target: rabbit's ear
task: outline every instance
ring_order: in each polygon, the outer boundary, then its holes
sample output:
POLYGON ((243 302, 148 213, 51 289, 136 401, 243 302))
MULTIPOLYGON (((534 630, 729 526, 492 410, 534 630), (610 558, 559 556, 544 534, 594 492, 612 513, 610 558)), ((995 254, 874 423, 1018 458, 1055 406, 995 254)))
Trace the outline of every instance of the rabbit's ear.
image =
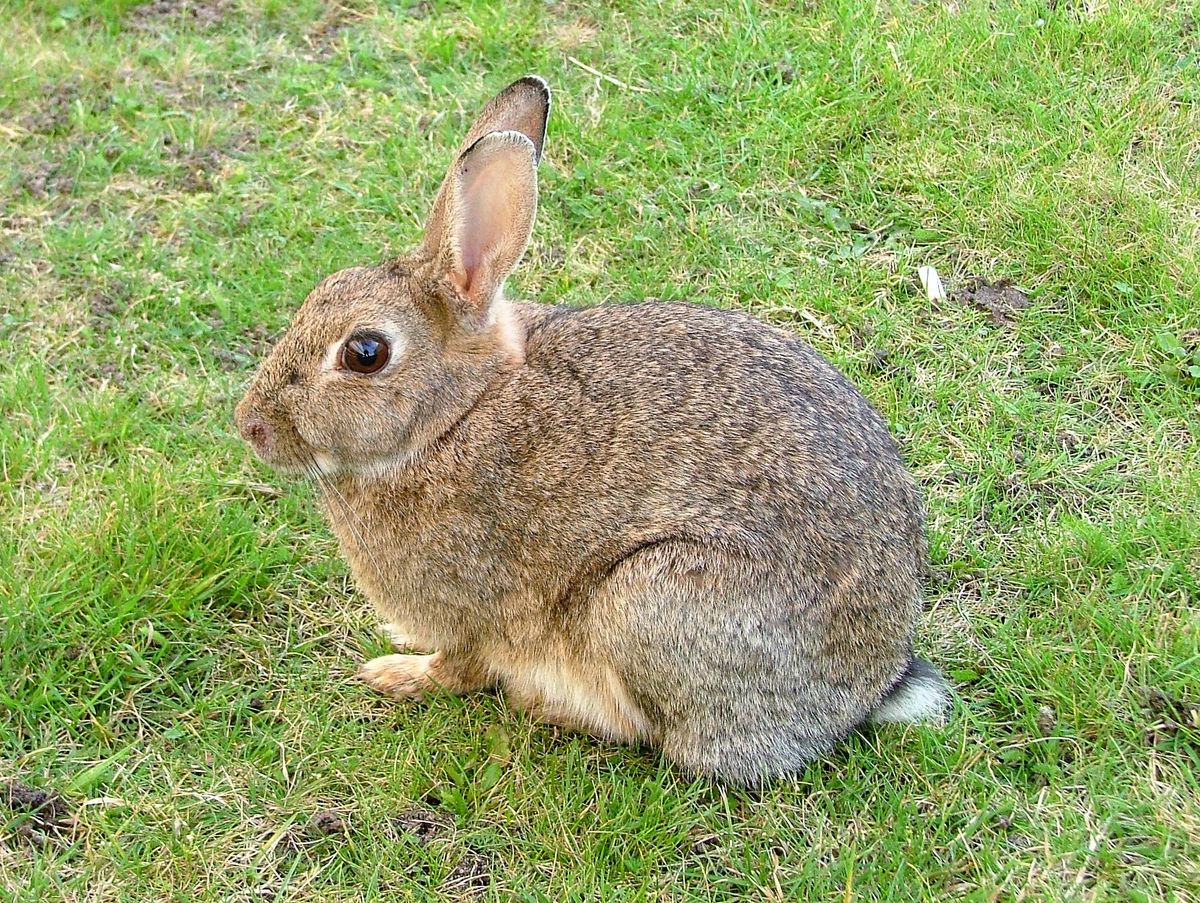
MULTIPOLYGON (((551 98, 547 82, 536 76, 527 76, 512 83, 491 99, 475 120, 456 155, 459 159, 484 136, 494 132, 515 131, 525 136, 533 144, 536 162, 540 161, 544 145, 551 98)), ((435 252, 445 227, 448 185, 458 164, 457 159, 439 190, 426 225, 423 247, 428 255, 435 252)))
POLYGON ((489 322, 494 302, 500 297, 503 283, 522 258, 532 233, 537 204, 537 149, 528 136, 517 130, 487 133, 459 157, 449 173, 441 193, 445 202, 442 234, 436 237, 438 266, 455 294, 456 317, 468 328, 480 328, 489 322))

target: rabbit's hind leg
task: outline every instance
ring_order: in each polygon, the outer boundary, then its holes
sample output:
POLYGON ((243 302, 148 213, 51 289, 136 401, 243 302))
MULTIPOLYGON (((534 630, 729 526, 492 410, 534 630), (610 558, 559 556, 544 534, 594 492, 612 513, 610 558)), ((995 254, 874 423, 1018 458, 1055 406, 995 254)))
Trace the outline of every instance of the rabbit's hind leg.
POLYGON ((757 722, 742 716, 721 723, 700 718, 693 722, 677 726, 664 735, 662 746, 663 755, 690 774, 703 775, 722 782, 753 787, 773 779, 802 771, 809 762, 828 753, 833 746, 834 738, 808 735, 766 720, 757 722))
POLYGON ((784 566, 697 543, 665 542, 640 550, 620 563, 591 602, 590 633, 603 656, 612 661, 631 694, 656 727, 664 755, 688 771, 743 785, 802 770, 807 762, 823 754, 864 715, 869 706, 822 671, 820 624, 806 620, 809 609, 793 602, 793 588, 778 576, 784 566))

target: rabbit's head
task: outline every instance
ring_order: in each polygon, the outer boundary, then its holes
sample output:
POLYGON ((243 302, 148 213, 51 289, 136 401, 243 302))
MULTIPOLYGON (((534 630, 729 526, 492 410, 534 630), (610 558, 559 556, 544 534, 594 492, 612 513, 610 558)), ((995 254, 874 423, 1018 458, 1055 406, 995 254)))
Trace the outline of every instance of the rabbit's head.
POLYGON ((377 266, 346 269, 324 279, 307 297, 288 329, 259 370, 234 415, 238 430, 266 462, 282 470, 327 476, 380 474, 402 464, 461 417, 498 372, 523 361, 524 335, 503 296, 503 283, 525 253, 537 205, 536 168, 543 148, 550 96, 544 81, 531 77, 516 81, 493 99, 472 126, 436 197, 421 245, 411 254, 377 266))

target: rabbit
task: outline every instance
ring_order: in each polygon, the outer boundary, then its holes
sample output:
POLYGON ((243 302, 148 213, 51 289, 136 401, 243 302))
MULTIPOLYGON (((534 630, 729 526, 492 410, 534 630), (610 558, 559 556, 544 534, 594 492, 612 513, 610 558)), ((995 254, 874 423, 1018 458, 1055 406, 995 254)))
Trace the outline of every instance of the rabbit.
POLYGON ((434 200, 421 244, 409 255, 335 273, 317 284, 255 375, 234 416, 238 431, 267 465, 313 479, 355 581, 386 623, 397 652, 368 660, 358 672, 371 689, 402 699, 497 688, 517 707, 555 725, 620 742, 653 746, 687 773, 733 784, 756 785, 804 768, 860 724, 898 721, 942 723, 952 697, 943 676, 911 649, 927 555, 921 496, 879 414, 839 371, 798 337, 740 313, 695 304, 656 302, 571 308, 508 300, 502 289, 530 241, 538 198, 537 171, 546 136, 551 94, 544 80, 530 75, 509 85, 488 103, 470 129, 434 200))

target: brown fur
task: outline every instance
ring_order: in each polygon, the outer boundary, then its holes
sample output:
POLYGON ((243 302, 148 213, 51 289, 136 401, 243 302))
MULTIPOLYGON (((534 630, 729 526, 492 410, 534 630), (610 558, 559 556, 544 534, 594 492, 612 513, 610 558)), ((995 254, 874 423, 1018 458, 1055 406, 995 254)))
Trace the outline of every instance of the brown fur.
POLYGON ((614 739, 655 743, 686 768, 748 783, 798 768, 892 700, 888 721, 935 717, 947 700, 940 676, 910 655, 925 557, 920 497, 876 411, 830 364, 796 338, 737 313, 683 304, 640 304, 575 310, 504 301, 500 289, 527 245, 537 199, 535 178, 550 98, 539 80, 521 79, 485 108, 439 194, 424 243, 413 256, 329 276, 309 296, 237 409, 238 425, 270 463, 318 478, 332 525, 359 585, 403 645, 435 654, 384 656, 363 666, 367 683, 393 695, 418 696, 437 686, 457 693, 498 684, 515 703, 550 720, 614 739), (374 328, 396 339, 393 360, 369 377, 328 366, 351 331, 374 328))

